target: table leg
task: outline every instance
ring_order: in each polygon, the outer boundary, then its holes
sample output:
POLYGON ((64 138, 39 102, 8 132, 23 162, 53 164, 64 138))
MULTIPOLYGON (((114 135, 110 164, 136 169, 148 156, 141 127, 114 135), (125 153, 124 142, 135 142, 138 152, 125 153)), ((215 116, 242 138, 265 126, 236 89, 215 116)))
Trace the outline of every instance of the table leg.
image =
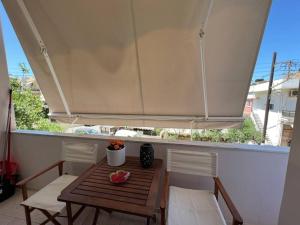
POLYGON ((156 215, 154 214, 152 218, 154 223, 156 223, 157 219, 156 220, 156 215))
POLYGON ((71 204, 72 203, 68 202, 66 204, 67 215, 68 219, 68 225, 73 225, 72 212, 71 204))
POLYGON ((147 225, 150 225, 150 219, 152 218, 148 217, 147 218, 147 225))

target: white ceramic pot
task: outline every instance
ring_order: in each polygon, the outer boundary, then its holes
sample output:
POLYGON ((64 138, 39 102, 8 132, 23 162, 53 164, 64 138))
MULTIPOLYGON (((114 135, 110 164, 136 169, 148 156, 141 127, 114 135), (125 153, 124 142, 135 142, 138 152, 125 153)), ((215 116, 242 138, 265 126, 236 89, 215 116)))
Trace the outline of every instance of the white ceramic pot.
POLYGON ((125 163, 126 147, 127 146, 123 146, 125 147, 120 150, 112 150, 106 149, 107 155, 107 161, 108 165, 113 166, 119 166, 124 164, 125 163))

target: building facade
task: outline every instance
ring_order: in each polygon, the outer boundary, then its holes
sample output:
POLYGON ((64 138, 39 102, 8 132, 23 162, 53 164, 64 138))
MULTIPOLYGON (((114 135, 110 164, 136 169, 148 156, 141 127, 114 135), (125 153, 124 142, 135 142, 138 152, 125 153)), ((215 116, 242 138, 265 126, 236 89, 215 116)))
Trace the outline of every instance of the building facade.
MULTIPOLYGON (((267 127, 267 143, 277 146, 290 146, 291 141, 292 137, 294 118, 296 106, 298 92, 299 82, 299 76, 295 75, 293 77, 289 77, 277 80, 274 81, 272 90, 270 107, 269 110, 269 115, 267 127)), ((256 126, 257 130, 263 131, 263 127, 264 121, 266 104, 268 89, 269 81, 263 81, 258 83, 251 85, 249 92, 249 97, 246 106, 251 103, 250 115, 256 126)))

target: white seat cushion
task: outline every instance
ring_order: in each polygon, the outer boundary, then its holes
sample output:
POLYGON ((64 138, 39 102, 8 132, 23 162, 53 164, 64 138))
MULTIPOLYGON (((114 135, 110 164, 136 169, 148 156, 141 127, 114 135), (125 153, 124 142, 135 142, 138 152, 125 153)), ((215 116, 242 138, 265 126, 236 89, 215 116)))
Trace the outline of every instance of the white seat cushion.
POLYGON ((62 202, 57 201, 57 197, 60 195, 61 191, 77 178, 77 176, 67 175, 62 175, 46 186, 31 196, 26 200, 21 203, 21 205, 24 205, 45 210, 56 213, 56 212, 60 212, 65 208, 66 204, 62 202))
POLYGON ((203 190, 199 190, 187 189, 171 186, 170 189, 169 197, 168 216, 167 220, 169 225, 181 225, 185 224, 192 225, 226 225, 226 223, 220 209, 214 194, 209 191, 203 190))

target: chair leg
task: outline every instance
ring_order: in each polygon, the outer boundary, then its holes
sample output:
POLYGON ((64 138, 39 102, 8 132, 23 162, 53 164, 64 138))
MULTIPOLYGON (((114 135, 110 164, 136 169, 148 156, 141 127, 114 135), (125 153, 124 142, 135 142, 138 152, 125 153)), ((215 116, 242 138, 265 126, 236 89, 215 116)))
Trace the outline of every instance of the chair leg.
POLYGON ((166 225, 166 221, 165 210, 166 212, 165 208, 161 208, 161 225, 166 225))
POLYGON ((32 225, 31 221, 30 212, 30 208, 28 206, 24 206, 25 212, 26 224, 28 225, 32 225))
POLYGON ((55 225, 62 225, 54 218, 58 215, 57 214, 51 215, 48 211, 40 209, 39 209, 49 220, 50 221, 55 225))
MULTIPOLYGON (((43 222, 39 225, 45 225, 49 222, 51 222, 51 219, 47 217, 47 219, 43 222)), ((59 217, 59 213, 57 213, 53 215, 53 218, 58 217, 59 217)))
POLYGON ((147 218, 147 225, 150 225, 150 219, 152 218, 148 217, 147 218))

